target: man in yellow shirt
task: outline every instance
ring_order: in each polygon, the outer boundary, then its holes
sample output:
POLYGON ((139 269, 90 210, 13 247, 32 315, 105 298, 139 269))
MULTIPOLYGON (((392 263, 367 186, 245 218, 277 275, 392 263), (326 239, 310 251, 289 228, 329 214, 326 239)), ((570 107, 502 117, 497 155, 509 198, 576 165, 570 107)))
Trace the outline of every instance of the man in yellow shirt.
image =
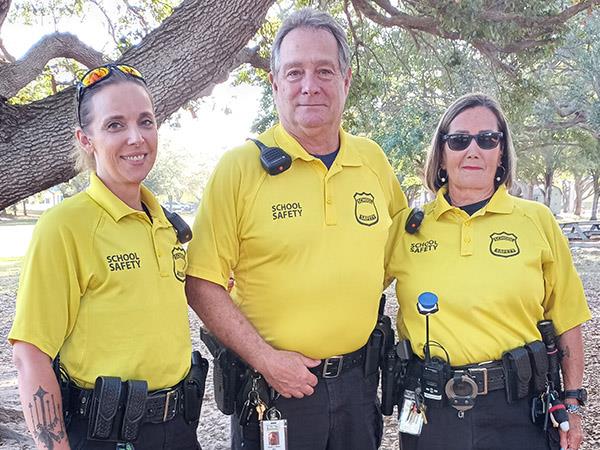
MULTIPOLYGON (((339 126, 350 84, 349 50, 343 29, 327 14, 306 9, 294 14, 283 23, 272 48, 270 82, 281 122, 258 137, 259 145, 282 148, 291 160, 291 166, 278 165, 273 176, 261 166, 261 152, 256 144, 250 141, 224 155, 207 186, 194 228, 195 241, 189 247, 187 288, 188 302, 212 332, 264 378, 277 394, 269 406, 275 406, 287 423, 289 447, 294 449, 377 448, 381 440, 382 422, 376 398, 378 374, 364 375, 365 345, 376 323, 379 299, 384 282, 385 249, 392 218, 406 207, 406 200, 381 148, 372 141, 350 135, 339 126), (230 296, 226 289, 230 272, 235 274, 235 285, 230 296)), ((248 426, 239 427, 242 396, 232 421, 233 448, 261 448, 257 415, 253 413, 248 426)))

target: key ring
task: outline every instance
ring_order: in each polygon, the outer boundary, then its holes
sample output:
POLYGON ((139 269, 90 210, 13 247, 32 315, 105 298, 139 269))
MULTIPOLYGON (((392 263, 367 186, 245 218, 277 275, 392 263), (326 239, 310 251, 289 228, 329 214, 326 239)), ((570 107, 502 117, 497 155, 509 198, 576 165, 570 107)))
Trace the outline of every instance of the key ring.
POLYGON ((274 406, 273 406, 266 411, 266 415, 269 420, 280 420, 281 418, 281 412, 274 406))

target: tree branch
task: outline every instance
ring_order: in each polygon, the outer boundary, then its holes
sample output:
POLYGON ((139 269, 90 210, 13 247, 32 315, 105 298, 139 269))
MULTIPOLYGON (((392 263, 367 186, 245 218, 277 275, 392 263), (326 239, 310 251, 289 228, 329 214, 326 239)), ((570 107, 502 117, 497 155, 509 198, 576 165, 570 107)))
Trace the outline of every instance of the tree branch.
MULTIPOLYGON (((206 89, 222 80, 244 60, 254 60, 251 53, 241 52, 261 25, 268 9, 275 0, 229 0, 225 2, 210 0, 183 0, 173 13, 136 45, 128 49, 118 61, 134 65, 142 71, 153 95, 157 120, 161 123, 188 101, 199 98, 206 89)), ((25 105, 11 105, 0 100, 0 205, 1 209, 44 189, 65 181, 75 175, 69 155, 73 145, 73 130, 76 122, 74 88, 68 88, 37 102, 25 105)))
MULTIPOLYGON (((0 31, 3 24, 8 14, 10 8, 11 0, 0 0, 0 31)), ((0 65, 4 62, 8 62, 12 63, 15 60, 6 49, 3 44, 0 38, 0 65)))
POLYGON ((0 30, 8 14, 9 8, 10 10, 11 0, 0 0, 0 30))
POLYGON ((561 25, 574 16, 587 9, 595 6, 600 5, 600 0, 587 0, 576 3, 555 15, 547 16, 532 16, 513 13, 508 13, 495 9, 484 10, 478 15, 483 20, 501 23, 506 22, 512 22, 517 24, 524 29, 542 28, 550 31, 555 27, 561 25))
POLYGON ((17 94, 20 90, 39 75, 49 60, 59 57, 71 58, 88 67, 93 67, 102 64, 104 60, 103 55, 80 41, 76 36, 66 33, 55 33, 44 37, 37 43, 19 60, 11 64, 0 66, 0 97, 10 98, 17 94))
POLYGON ((472 39, 458 31, 444 29, 442 23, 436 18, 442 14, 441 9, 446 7, 437 2, 425 2, 432 10, 428 16, 423 13, 423 8, 417 7, 415 2, 406 0, 406 3, 421 15, 413 15, 402 12, 392 5, 389 0, 352 0, 355 9, 366 16, 374 22, 385 27, 400 27, 410 32, 419 31, 450 40, 462 40, 469 43, 491 61, 493 65, 502 69, 514 77, 517 70, 499 59, 498 53, 508 54, 517 53, 547 45, 554 40, 546 36, 568 20, 582 11, 600 5, 600 0, 585 0, 566 8, 559 13, 552 15, 546 15, 532 16, 493 9, 482 10, 476 17, 484 21, 500 23, 510 22, 517 25, 522 31, 521 37, 503 45, 488 40, 472 39))
MULTIPOLYGON (((449 32, 439 29, 438 24, 433 18, 423 16, 417 17, 397 11, 395 15, 384 15, 379 12, 372 6, 368 0, 352 0, 353 7, 362 13, 374 22, 386 27, 390 27, 395 26, 409 30, 414 30, 421 31, 448 39, 456 40, 461 38, 458 32, 449 32)), ((394 9, 386 0, 374 0, 380 7, 383 3, 388 10, 394 9)))
POLYGON ((88 0, 92 3, 97 7, 105 18, 107 23, 107 26, 109 30, 109 32, 113 40, 117 47, 119 46, 119 40, 117 36, 116 37, 116 32, 109 15, 108 14, 101 4, 99 3, 95 0, 88 0))
POLYGON ((149 26, 147 22, 139 11, 137 7, 131 5, 128 0, 123 0, 124 3, 129 11, 131 11, 138 19, 142 25, 143 28, 145 32, 149 31, 149 26))
POLYGON ((251 48, 245 48, 240 51, 236 57, 236 59, 239 63, 239 65, 246 63, 250 64, 253 68, 261 69, 267 72, 271 71, 270 70, 270 63, 269 59, 262 57, 258 54, 259 46, 251 48))

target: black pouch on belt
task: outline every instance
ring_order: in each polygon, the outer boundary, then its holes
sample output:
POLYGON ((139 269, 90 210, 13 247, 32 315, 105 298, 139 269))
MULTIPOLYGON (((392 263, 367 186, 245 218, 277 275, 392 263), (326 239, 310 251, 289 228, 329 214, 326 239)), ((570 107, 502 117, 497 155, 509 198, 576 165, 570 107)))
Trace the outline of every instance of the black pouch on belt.
POLYGON ((107 440, 116 435, 116 431, 111 435, 118 411, 121 393, 121 379, 118 377, 107 377, 101 376, 96 379, 92 400, 92 404, 88 426, 88 439, 95 440, 107 440))
POLYGON ((546 348, 544 343, 538 340, 524 345, 528 352, 532 368, 532 388, 534 393, 539 393, 545 390, 549 366, 546 348))
POLYGON ((122 440, 131 442, 137 440, 145 413, 145 407, 147 396, 147 382, 144 380, 128 380, 126 383, 127 394, 120 436, 122 440))
POLYGON ((203 398, 205 390, 205 384, 209 365, 207 360, 201 356, 200 352, 194 351, 192 354, 192 362, 190 370, 183 383, 184 399, 184 418, 188 424, 192 423, 198 420, 200 416, 203 398))
POLYGON ((532 374, 531 366, 527 350, 523 347, 518 347, 503 354, 502 359, 505 375, 505 379, 506 395, 508 403, 512 403, 517 400, 526 397, 529 393, 532 374))

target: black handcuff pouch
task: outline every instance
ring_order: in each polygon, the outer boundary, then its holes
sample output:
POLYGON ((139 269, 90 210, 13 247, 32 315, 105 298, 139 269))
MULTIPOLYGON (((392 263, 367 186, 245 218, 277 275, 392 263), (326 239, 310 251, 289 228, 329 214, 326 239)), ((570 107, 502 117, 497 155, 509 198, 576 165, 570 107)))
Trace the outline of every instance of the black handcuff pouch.
POLYGON ((88 439, 93 440, 118 440, 118 428, 112 425, 119 422, 117 419, 122 391, 122 386, 121 379, 117 377, 100 376, 96 380, 93 392, 88 427, 88 439))
POLYGON ((88 439, 112 442, 133 442, 137 440, 143 422, 148 390, 146 380, 129 380, 123 383, 119 377, 100 376, 96 380, 92 396, 88 425, 88 439))

